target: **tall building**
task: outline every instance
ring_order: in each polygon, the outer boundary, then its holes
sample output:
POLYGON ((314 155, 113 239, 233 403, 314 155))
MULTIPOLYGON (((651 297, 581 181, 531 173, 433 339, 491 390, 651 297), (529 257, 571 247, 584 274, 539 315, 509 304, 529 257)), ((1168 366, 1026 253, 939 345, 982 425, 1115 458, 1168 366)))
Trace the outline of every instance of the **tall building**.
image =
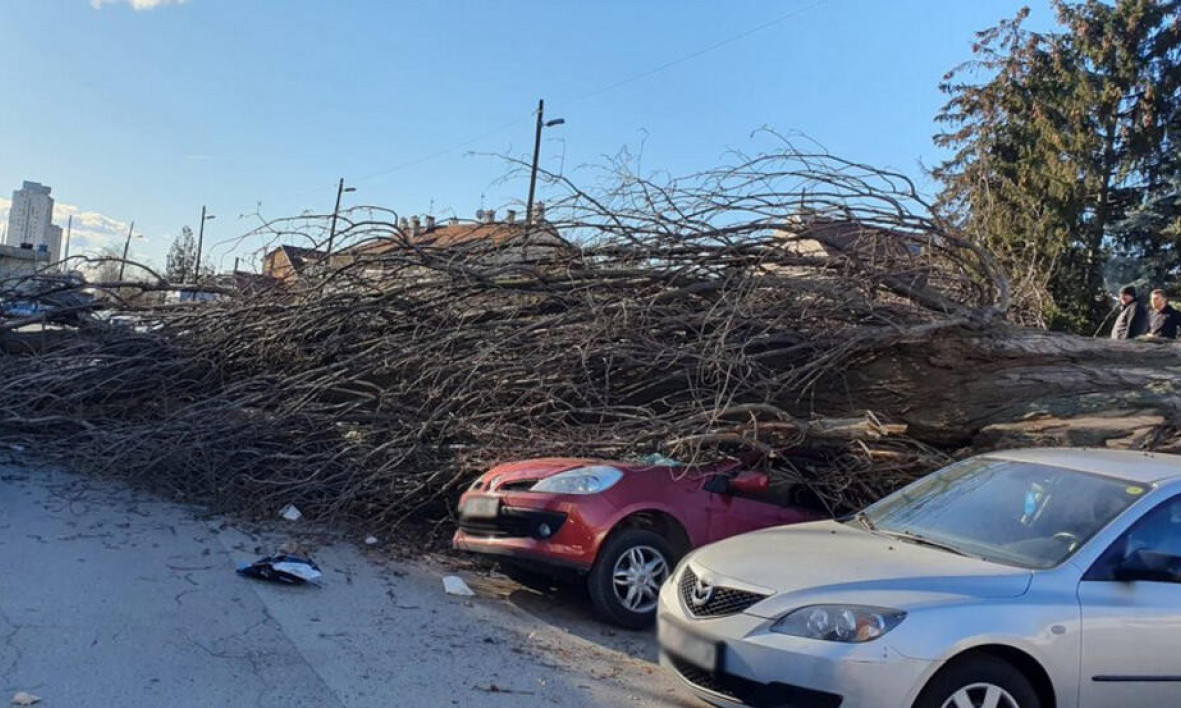
POLYGON ((51 187, 35 182, 25 181, 21 189, 14 191, 10 210, 5 244, 18 247, 26 245, 35 249, 43 244, 48 249, 50 263, 60 259, 61 229, 52 224, 54 201, 51 195, 51 187))

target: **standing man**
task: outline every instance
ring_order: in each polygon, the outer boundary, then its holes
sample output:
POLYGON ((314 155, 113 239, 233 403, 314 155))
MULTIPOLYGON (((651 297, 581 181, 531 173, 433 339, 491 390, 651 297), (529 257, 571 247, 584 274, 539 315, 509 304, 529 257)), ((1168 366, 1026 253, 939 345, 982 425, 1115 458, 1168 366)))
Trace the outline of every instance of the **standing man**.
POLYGON ((1152 311, 1149 315, 1148 322, 1148 336, 1156 338, 1176 339, 1181 321, 1181 315, 1169 305, 1167 297, 1163 290, 1158 289, 1152 291, 1151 296, 1152 311))
POLYGON ((1120 310, 1113 327, 1110 338, 1119 340, 1126 339, 1132 339, 1145 333, 1147 329, 1147 316, 1141 303, 1137 300, 1135 288, 1131 286, 1124 286, 1120 292, 1120 310))

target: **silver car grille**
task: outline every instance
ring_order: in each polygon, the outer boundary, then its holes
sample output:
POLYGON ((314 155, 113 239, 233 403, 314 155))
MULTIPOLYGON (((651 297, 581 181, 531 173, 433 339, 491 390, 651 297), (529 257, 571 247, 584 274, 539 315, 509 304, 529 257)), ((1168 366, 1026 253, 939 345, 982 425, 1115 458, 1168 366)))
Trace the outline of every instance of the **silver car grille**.
POLYGON ((673 667, 686 681, 703 689, 720 695, 733 701, 739 701, 738 696, 727 688, 717 676, 708 671, 695 666, 690 663, 675 657, 669 656, 668 658, 673 667))
POLYGON ((704 593, 702 586, 698 586, 698 577, 687 565, 683 571, 679 585, 680 596, 687 610, 695 617, 701 618, 720 617, 739 613, 768 597, 768 595, 720 586, 703 586, 709 589, 704 593))

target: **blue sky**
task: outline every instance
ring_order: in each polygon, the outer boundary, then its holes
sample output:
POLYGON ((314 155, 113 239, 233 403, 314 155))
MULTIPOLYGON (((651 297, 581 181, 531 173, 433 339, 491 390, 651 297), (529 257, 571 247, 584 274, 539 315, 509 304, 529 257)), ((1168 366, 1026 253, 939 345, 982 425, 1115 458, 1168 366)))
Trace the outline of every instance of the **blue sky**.
MULTIPOLYGON (((330 211, 339 176, 358 189, 345 200, 416 213, 469 216, 482 205, 500 207, 525 197, 524 180, 501 182, 503 163, 470 153, 529 154, 536 99, 546 98, 547 116, 567 119, 543 144, 543 165, 568 172, 643 142, 643 169, 688 172, 717 164, 729 148, 751 148, 750 132, 763 126, 810 137, 836 154, 921 176, 921 162, 934 163, 933 118, 943 99, 936 88, 943 73, 968 57, 973 32, 1014 14, 1023 3, 1006 0, 603 0, 579 3, 574 0, 363 0, 5 0, 0 13, 0 196, 7 197, 25 178, 50 184, 65 213, 88 214, 93 225, 75 231, 85 249, 121 242, 118 233, 132 219, 146 238, 134 241, 133 252, 158 264, 181 225, 195 226, 202 203, 219 218, 208 223, 207 240, 214 243, 250 230, 258 203, 264 216, 330 211), (711 46, 787 15, 785 19, 716 48, 711 46)), ((1032 2, 1035 27, 1052 19, 1045 2, 1032 2)), ((215 261, 228 268, 233 256, 225 246, 214 251, 215 261)), ((237 250, 244 258, 261 244, 252 241, 237 250)))

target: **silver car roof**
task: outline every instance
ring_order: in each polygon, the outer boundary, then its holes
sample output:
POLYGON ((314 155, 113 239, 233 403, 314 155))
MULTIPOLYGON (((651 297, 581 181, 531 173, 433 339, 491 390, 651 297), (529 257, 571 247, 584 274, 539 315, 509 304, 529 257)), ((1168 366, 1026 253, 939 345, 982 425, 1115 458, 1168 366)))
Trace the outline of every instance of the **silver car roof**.
POLYGON ((985 453, 983 457, 1032 463, 1076 470, 1147 484, 1155 483, 1171 479, 1181 478, 1181 455, 1177 455, 1139 451, 1084 448, 1039 448, 1001 451, 985 453))

